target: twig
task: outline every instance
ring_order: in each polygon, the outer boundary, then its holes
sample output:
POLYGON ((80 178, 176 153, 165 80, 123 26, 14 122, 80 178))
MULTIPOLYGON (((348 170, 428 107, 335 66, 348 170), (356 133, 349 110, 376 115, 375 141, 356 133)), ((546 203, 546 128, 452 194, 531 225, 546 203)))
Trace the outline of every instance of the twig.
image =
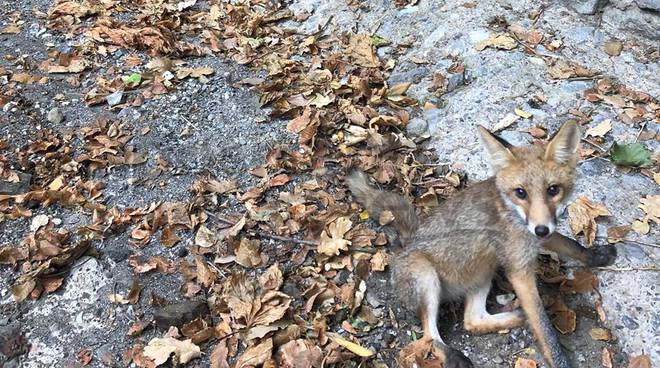
MULTIPOLYGON (((282 241, 315 246, 318 246, 318 242, 316 241, 305 240, 297 239, 289 237, 281 236, 264 232, 257 230, 251 230, 255 233, 260 236, 282 241)), ((221 216, 215 214, 209 211, 205 211, 206 213, 219 221, 231 226, 237 225, 232 221, 221 216)))
POLYGON ((625 238, 621 240, 624 242, 636 243, 635 244, 647 246, 656 248, 660 248, 660 244, 650 243, 640 241, 627 238, 625 238))
POLYGON ((651 266, 647 267, 597 267, 596 270, 604 271, 619 272, 626 272, 643 271, 660 272, 660 268, 654 267, 649 267, 651 266))
MULTIPOLYGON (((652 243, 645 242, 628 238, 623 238, 619 240, 624 243, 632 243, 640 245, 652 247, 656 248, 660 248, 660 244, 652 243)), ((605 236, 599 236, 595 238, 597 239, 604 240, 608 240, 609 238, 605 236)))
POLYGON ((425 181, 412 183, 413 185, 420 186, 431 184, 447 180, 446 178, 435 178, 437 179, 433 179, 425 181))
POLYGON ((647 121, 645 121, 641 123, 641 128, 638 133, 635 140, 635 143, 637 143, 641 134, 644 130, 646 126, 647 121))
POLYGON ((588 143, 593 146, 597 148, 602 152, 604 153, 607 152, 606 150, 599 145, 592 141, 586 138, 582 138, 581 141, 588 143))

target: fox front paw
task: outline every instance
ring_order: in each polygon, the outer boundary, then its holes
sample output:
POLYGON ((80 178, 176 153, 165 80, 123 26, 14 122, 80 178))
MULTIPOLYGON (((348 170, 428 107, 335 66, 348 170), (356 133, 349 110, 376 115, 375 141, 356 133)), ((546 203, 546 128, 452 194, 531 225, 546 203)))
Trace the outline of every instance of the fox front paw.
POLYGON ((613 264, 617 256, 617 252, 616 247, 610 244, 601 245, 590 248, 589 251, 588 265, 592 267, 596 267, 607 266, 613 264))
POLYGON ((445 351, 445 361, 443 365, 444 368, 472 368, 474 367, 472 363, 463 353, 458 350, 451 348, 447 348, 445 351))

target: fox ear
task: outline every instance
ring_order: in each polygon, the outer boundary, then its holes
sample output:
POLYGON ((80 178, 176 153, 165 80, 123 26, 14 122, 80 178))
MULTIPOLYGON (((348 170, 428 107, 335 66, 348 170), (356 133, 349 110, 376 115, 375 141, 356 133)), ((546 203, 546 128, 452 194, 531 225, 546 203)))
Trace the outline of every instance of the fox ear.
POLYGON ((580 130, 575 121, 567 121, 560 129, 551 140, 547 146, 544 157, 546 161, 554 161, 563 164, 567 164, 573 159, 577 158, 577 151, 581 136, 580 130))
POLYGON ((497 171, 514 161, 515 159, 509 148, 513 147, 512 145, 502 138, 494 134, 479 124, 477 127, 483 144, 490 157, 490 162, 494 170, 497 171))

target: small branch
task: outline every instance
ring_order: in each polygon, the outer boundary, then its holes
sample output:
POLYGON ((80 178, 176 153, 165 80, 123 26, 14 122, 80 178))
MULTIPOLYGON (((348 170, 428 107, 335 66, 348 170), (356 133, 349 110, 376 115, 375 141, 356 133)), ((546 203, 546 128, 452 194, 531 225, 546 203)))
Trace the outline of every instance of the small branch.
MULTIPOLYGON (((257 235, 263 237, 269 238, 277 240, 299 244, 318 246, 318 242, 316 241, 304 240, 272 234, 257 230, 251 230, 257 235)), ((228 225, 233 226, 237 224, 235 222, 206 210, 205 211, 208 215, 228 225)))
POLYGON ((643 271, 660 272, 660 268, 654 267, 648 266, 650 267, 598 267, 595 269, 601 271, 620 272, 628 272, 643 271))
POLYGON ((287 242, 292 242, 298 244, 310 245, 314 246, 318 246, 318 242, 314 241, 305 240, 297 239, 289 237, 280 236, 263 232, 261 231, 255 230, 254 232, 258 235, 264 237, 287 242))
MULTIPOLYGON (((645 246, 656 248, 660 248, 660 244, 652 243, 645 242, 628 238, 624 238, 620 239, 620 242, 627 243, 632 243, 645 246)), ((610 238, 603 236, 598 236, 597 239, 603 240, 607 240, 610 238)))
POLYGON ((635 142, 636 143, 638 142, 639 138, 644 130, 646 126, 647 121, 645 121, 641 123, 641 128, 638 133, 636 137, 635 142))
POLYGON ((597 148, 602 152, 604 153, 608 151, 606 150, 599 145, 592 141, 586 138, 583 138, 582 141, 588 143, 593 146, 597 148))

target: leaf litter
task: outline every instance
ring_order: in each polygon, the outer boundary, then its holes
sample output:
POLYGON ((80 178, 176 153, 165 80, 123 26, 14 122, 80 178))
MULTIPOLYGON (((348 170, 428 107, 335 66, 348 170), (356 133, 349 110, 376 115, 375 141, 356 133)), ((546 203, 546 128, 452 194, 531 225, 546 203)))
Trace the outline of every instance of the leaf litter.
MULTIPOLYGON (((401 133, 411 119, 406 108, 418 105, 418 101, 406 95, 410 82, 389 86, 386 81, 390 66, 379 59, 376 49, 390 42, 374 35, 329 33, 323 30, 308 36, 281 29, 280 22, 294 18, 289 10, 261 1, 234 4, 213 2, 207 9, 193 1, 146 1, 142 8, 124 1, 88 2, 57 0, 48 11, 49 28, 71 38, 84 34, 91 42, 70 54, 50 53, 39 69, 48 74, 79 74, 95 66, 90 60, 118 49, 147 52, 151 59, 127 59, 127 69, 98 78, 83 98, 88 105, 103 104, 112 93, 122 97, 113 107, 134 106, 172 91, 187 77, 204 83, 216 73, 212 68, 186 66, 188 56, 219 54, 266 71, 267 77, 252 81, 272 116, 288 120, 287 129, 296 134, 302 151, 279 145, 266 153, 266 164, 253 172, 262 179, 253 188, 243 189, 232 183, 203 174, 191 189, 191 199, 180 202, 159 202, 143 208, 119 208, 106 205, 103 195, 104 183, 86 174, 157 160, 129 145, 133 135, 121 121, 97 120, 70 136, 42 130, 30 145, 18 149, 20 161, 33 163, 33 187, 25 194, 0 195, 0 222, 32 216, 32 231, 21 244, 0 249, 0 264, 9 265, 21 273, 12 287, 12 296, 18 302, 58 290, 65 278, 52 276, 67 270, 83 255, 95 255, 94 242, 128 228, 135 253, 127 260, 137 275, 153 272, 182 274, 188 298, 204 291, 214 316, 213 323, 199 318, 180 328, 187 340, 175 335, 152 339, 146 346, 139 342, 125 354, 138 366, 162 365, 169 360, 184 364, 202 355, 198 342, 214 341, 211 364, 216 367, 272 366, 298 366, 302 360, 314 366, 372 357, 376 351, 360 342, 362 330, 377 328, 383 313, 362 304, 369 274, 387 269, 386 235, 368 227, 339 181, 349 167, 357 166, 372 174, 379 183, 396 188, 414 200, 421 212, 428 212, 440 199, 452 195, 464 185, 464 179, 448 166, 433 171, 423 165, 435 163, 437 156, 401 133), (90 214, 93 221, 77 229, 74 236, 45 217, 33 216, 29 202, 77 208, 90 214), (193 261, 173 261, 161 256, 139 257, 138 249, 159 243, 170 248, 179 242, 183 233, 194 234, 193 261), (237 220, 213 215, 223 210, 222 202, 232 195, 246 207, 237 220), (284 243, 279 255, 264 245, 264 232, 284 243), (339 164, 329 175, 304 176, 300 173, 326 171, 328 162, 339 164), (285 280, 304 290, 300 296, 290 295, 283 287, 285 280), (341 284, 333 280, 344 269, 354 276, 341 284), (132 22, 118 16, 122 11, 133 15, 132 22), (301 267, 280 266, 285 261, 301 267), (335 332, 344 325, 344 337, 335 332)), ((654 99, 604 79, 584 95, 588 101, 608 104, 622 110, 620 117, 624 123, 638 123, 658 110, 654 99)), ((509 28, 477 45, 478 50, 489 48, 507 50, 544 44, 549 50, 561 48, 561 42, 539 32, 509 28)), ((584 235, 590 246, 595 240, 597 217, 610 215, 606 208, 582 198, 568 208, 572 232, 584 235)), ((567 292, 590 293, 597 285, 597 278, 587 270, 567 279, 556 262, 547 262, 542 270, 567 292)), ((547 60, 549 76, 558 79, 596 77, 596 72, 563 59, 547 60)), ((636 146, 613 146, 611 153, 614 162, 632 166, 649 166, 653 161, 636 146)), ((553 323, 564 334, 575 330, 575 313, 558 298, 552 305, 553 323)), ((429 341, 417 340, 399 353, 401 362, 434 361, 429 341)), ((641 199, 642 224, 658 223, 656 195, 641 199)), ((136 281, 125 296, 115 293, 109 297, 114 303, 137 303, 141 289, 136 281)), ((47 83, 48 77, 11 71, 11 81, 22 84, 47 83)), ((532 114, 518 108, 498 125, 503 130, 519 119, 532 119, 532 114)), ((602 124, 587 132, 590 137, 603 137, 612 128, 602 124)), ((16 181, 18 176, 8 167, 0 166, 1 180, 16 181)), ((593 329, 592 338, 602 340, 608 336, 604 329, 593 329)), ((137 322, 128 333, 138 336, 146 325, 137 322)), ((536 366, 533 361, 519 358, 515 366, 536 366)), ((19 26, 9 26, 3 33, 21 32, 19 26)), ((385 225, 388 221, 387 215, 375 220, 385 225)), ((646 363, 641 357, 633 361, 641 367, 646 363)), ((545 132, 529 133, 542 138, 545 132)), ((438 76, 439 91, 444 81, 438 76)))

